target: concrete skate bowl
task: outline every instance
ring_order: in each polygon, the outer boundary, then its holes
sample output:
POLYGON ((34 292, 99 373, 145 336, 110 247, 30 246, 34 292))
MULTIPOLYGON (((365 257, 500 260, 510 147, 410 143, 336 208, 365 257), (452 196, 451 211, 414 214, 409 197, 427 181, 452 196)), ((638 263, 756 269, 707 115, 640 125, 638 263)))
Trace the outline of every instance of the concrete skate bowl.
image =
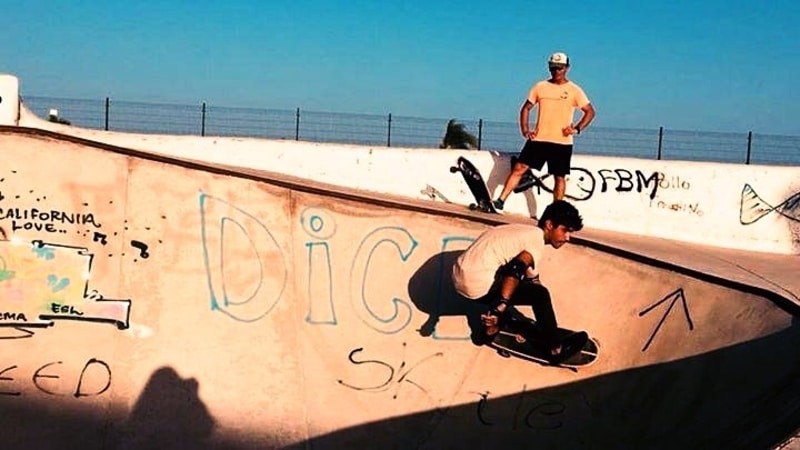
MULTIPOLYGON (((545 388, 535 388, 535 376, 524 377, 499 373, 495 376, 502 380, 515 379, 519 394, 495 396, 492 390, 474 391, 474 402, 365 424, 313 438, 289 448, 459 448, 618 448, 685 449, 691 448, 760 449, 774 448, 798 427, 798 384, 795 373, 775 377, 773 362, 781 357, 779 349, 797 340, 796 330, 792 329, 740 345, 676 361, 629 369, 545 388), (762 358, 753 356, 762 351, 762 358)), ((497 372, 507 370, 499 363, 492 366, 497 372)))
MULTIPOLYGON (((514 448, 772 448, 797 429, 800 388, 797 351, 798 329, 788 301, 761 290, 756 294, 711 283, 673 271, 619 257, 585 247, 574 246, 553 256, 542 276, 558 293, 555 300, 562 324, 589 330, 601 343, 600 359, 593 365, 573 373, 563 369, 531 367, 531 363, 501 358, 487 347, 471 366, 463 368, 462 390, 469 386, 473 401, 430 409, 424 412, 364 424, 311 439, 294 447, 329 448, 372 446, 379 448, 491 448, 507 446, 514 448)), ((461 304, 446 283, 426 292, 418 286, 436 286, 436 276, 419 275, 448 265, 458 252, 444 253, 429 259, 409 285, 411 299, 439 298, 438 306, 422 300, 416 302, 419 310, 428 312, 429 320, 418 330, 422 334, 435 333, 437 321, 430 316, 464 315, 474 320, 474 306, 461 304)))
POLYGON ((502 357, 472 341, 481 307, 455 295, 447 272, 452 261, 487 225, 507 218, 472 215, 463 207, 381 197, 278 176, 171 160, 35 130, 0 128, 0 148, 5 164, 0 175, 0 224, 8 239, 0 242, 2 310, 0 423, 9 448, 483 448, 499 446, 557 448, 768 448, 798 428, 798 332, 790 302, 772 293, 735 284, 716 283, 682 271, 578 244, 549 253, 540 267, 563 327, 586 329, 601 343, 599 360, 575 372, 502 357))

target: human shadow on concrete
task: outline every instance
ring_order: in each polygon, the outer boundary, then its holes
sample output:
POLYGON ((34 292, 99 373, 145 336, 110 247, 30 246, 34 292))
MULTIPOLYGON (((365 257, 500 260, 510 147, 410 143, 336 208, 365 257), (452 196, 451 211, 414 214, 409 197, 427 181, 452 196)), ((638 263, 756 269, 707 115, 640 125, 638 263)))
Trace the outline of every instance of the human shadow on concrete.
POLYGON ((139 397, 128 418, 117 430, 115 448, 123 450, 182 448, 208 448, 209 439, 214 431, 215 422, 198 396, 199 385, 195 379, 182 379, 175 370, 169 367, 162 367, 154 372, 139 397))
POLYGON ((162 449, 233 450, 277 447, 269 442, 280 442, 279 437, 272 438, 259 429, 242 436, 222 436, 215 432, 214 421, 206 407, 198 396, 198 383, 193 379, 183 379, 172 368, 163 367, 153 373, 129 414, 111 402, 100 407, 86 408, 86 401, 62 396, 48 397, 29 390, 17 396, 0 395, 0 426, 3 430, 0 447, 18 450, 77 449, 86 450, 129 450, 162 449))
MULTIPOLYGON (((461 388, 476 395, 472 403, 433 406, 426 411, 384 419, 317 436, 287 448, 294 449, 380 448, 389 449, 420 448, 445 448, 684 449, 772 449, 800 427, 800 352, 796 351, 800 341, 797 325, 775 334, 702 354, 641 367, 633 367, 578 380, 566 370, 560 384, 531 391, 527 377, 520 375, 513 395, 493 396, 488 385, 466 384, 461 388)), ((640 352, 637 342, 624 352, 620 349, 614 357, 609 351, 605 357, 626 358, 625 352, 640 352)), ((447 372, 463 384, 462 373, 470 371, 471 367, 461 367, 447 372)), ((561 369, 542 367, 538 371, 557 371, 561 369)), ((370 393, 360 393, 366 402, 370 393)), ((680 345, 674 342, 677 354, 680 345)))
POLYGON ((428 315, 427 319, 417 331, 423 336, 431 336, 435 334, 437 325, 442 316, 465 316, 470 332, 470 339, 476 344, 480 344, 483 336, 480 315, 487 311, 487 306, 459 295, 456 291, 451 278, 451 270, 456 260, 463 250, 441 252, 426 260, 409 279, 408 288, 409 297, 418 310, 428 315))

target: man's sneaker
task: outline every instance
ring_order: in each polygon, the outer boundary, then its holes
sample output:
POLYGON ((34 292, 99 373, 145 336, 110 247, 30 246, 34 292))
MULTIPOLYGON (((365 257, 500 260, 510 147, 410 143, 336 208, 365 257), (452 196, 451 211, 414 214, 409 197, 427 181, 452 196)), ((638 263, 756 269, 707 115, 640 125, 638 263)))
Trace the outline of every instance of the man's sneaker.
POLYGON ((492 203, 495 209, 499 211, 502 211, 504 207, 504 201, 500 199, 495 199, 497 200, 492 201, 492 203))

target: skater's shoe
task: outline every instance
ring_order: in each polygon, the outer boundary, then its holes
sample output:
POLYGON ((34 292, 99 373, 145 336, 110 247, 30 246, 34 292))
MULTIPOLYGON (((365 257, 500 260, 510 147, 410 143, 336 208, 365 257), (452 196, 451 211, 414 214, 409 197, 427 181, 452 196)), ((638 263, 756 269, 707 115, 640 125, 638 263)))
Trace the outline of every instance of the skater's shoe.
POLYGON ((564 338, 561 342, 560 346, 552 353, 548 359, 551 364, 558 364, 568 359, 581 351, 588 340, 588 334, 584 330, 579 332, 576 332, 564 338))

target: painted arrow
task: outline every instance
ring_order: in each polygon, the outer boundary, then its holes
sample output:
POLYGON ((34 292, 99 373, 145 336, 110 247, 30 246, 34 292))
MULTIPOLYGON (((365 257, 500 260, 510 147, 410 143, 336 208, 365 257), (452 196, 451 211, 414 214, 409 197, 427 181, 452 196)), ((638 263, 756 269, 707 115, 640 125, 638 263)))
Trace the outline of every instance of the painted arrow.
POLYGON ((686 299, 682 288, 679 288, 672 292, 652 305, 639 312, 639 317, 642 317, 660 305, 669 301, 669 305, 658 323, 641 351, 645 352, 651 344, 655 337, 676 303, 680 300, 685 314, 688 325, 688 329, 691 331, 694 327, 690 316, 686 299))

